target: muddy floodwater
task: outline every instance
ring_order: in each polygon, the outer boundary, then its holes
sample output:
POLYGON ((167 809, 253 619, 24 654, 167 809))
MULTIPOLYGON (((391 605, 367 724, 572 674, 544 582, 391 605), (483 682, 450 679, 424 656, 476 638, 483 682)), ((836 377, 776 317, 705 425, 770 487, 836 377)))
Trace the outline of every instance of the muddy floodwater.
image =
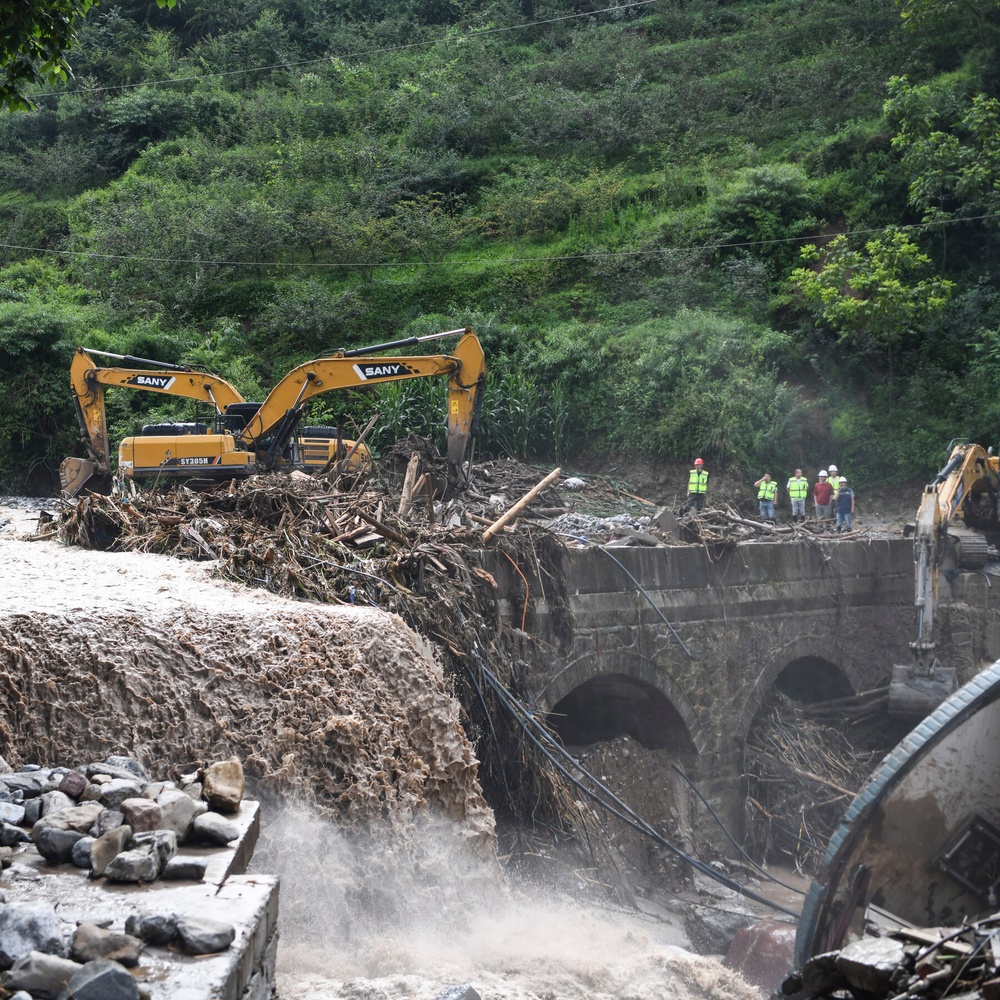
POLYGON ((134 752, 156 773, 238 753, 263 804, 264 829, 254 861, 256 869, 280 875, 279 997, 283 1000, 430 1000, 449 986, 469 982, 485 1000, 647 1000, 652 997, 758 1000, 759 993, 714 959, 691 954, 679 921, 600 906, 509 882, 496 855, 493 817, 477 783, 477 763, 448 684, 428 645, 395 617, 376 610, 300 603, 212 579, 212 565, 140 553, 115 554, 62 546, 54 537, 32 540, 40 505, 10 501, 0 509, 3 608, 0 630, 0 751, 14 766, 31 761, 73 762, 107 752, 134 752))

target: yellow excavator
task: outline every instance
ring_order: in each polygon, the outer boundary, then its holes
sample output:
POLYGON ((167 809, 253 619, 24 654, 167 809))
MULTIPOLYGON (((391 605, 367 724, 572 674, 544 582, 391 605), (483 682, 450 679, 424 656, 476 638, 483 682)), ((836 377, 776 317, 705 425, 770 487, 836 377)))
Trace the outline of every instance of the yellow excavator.
MULTIPOLYGON (((211 405, 215 413, 213 424, 223 421, 243 426, 262 404, 245 401, 240 392, 219 376, 194 368, 80 347, 75 353, 71 367, 71 381, 81 434, 89 458, 67 457, 60 466, 61 488, 65 496, 72 497, 96 481, 105 486, 110 473, 110 454, 105 395, 107 387, 121 387, 185 397, 211 405), (110 357, 132 365, 147 364, 154 368, 97 367, 90 355, 110 357)), ((324 467, 337 457, 338 442, 345 454, 353 448, 348 468, 352 471, 361 471, 371 459, 368 450, 363 444, 353 449, 354 441, 337 441, 337 429, 329 427, 306 427, 295 442, 305 469, 324 467)), ((196 422, 145 425, 142 438, 156 441, 152 447, 177 454, 185 451, 178 439, 211 433, 208 423, 196 422)))
POLYGON ((981 529, 996 528, 1000 461, 980 445, 966 442, 952 442, 949 460, 924 491, 915 524, 906 530, 914 536, 915 594, 917 637, 910 645, 912 656, 910 664, 894 665, 889 690, 889 714, 901 717, 925 717, 956 689, 956 667, 943 665, 936 656, 935 614, 938 609, 942 582, 946 588, 960 571, 979 571, 999 554, 981 529))
MULTIPOLYGON (((68 457, 60 465, 60 478, 63 494, 74 497, 95 477, 110 475, 110 447, 104 393, 108 387, 121 387, 184 397, 210 404, 217 415, 223 414, 230 405, 244 402, 243 396, 230 384, 216 375, 191 368, 137 357, 78 347, 72 361, 70 378, 81 436, 88 458, 68 457), (130 366, 147 365, 151 368, 123 367, 98 367, 91 355, 114 358, 130 366)), ((173 431, 192 434, 200 426, 207 430, 207 424, 170 424, 173 431)))
MULTIPOLYGON (((234 478, 269 471, 321 468, 337 457, 337 447, 349 454, 353 443, 336 440, 336 428, 298 427, 305 405, 313 396, 334 390, 437 375, 448 376, 448 483, 454 487, 466 476, 462 465, 477 428, 485 376, 485 359, 480 342, 471 329, 465 328, 353 350, 343 350, 302 364, 285 375, 262 403, 245 402, 233 388, 216 376, 160 365, 157 372, 99 368, 75 357, 71 379, 88 460, 67 459, 60 469, 64 492, 74 496, 92 474, 108 471, 107 429, 103 414, 103 386, 122 385, 187 396, 214 404, 217 413, 214 431, 203 424, 149 425, 141 435, 123 439, 119 447, 119 473, 127 478, 162 477, 234 478), (377 352, 453 336, 461 336, 452 355, 376 357, 377 352)), ((356 463, 366 463, 370 456, 362 444, 351 458, 356 463)), ((120 358, 133 363, 144 359, 120 358)))

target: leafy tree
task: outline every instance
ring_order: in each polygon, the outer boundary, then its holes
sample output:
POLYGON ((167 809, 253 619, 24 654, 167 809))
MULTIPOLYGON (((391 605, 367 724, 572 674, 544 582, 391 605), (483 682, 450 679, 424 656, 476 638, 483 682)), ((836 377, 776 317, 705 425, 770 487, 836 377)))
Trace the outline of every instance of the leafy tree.
POLYGON ((852 343, 864 351, 880 350, 886 353, 890 407, 892 400, 893 357, 907 334, 919 332, 944 309, 951 296, 954 282, 936 276, 920 277, 931 261, 904 233, 889 231, 885 239, 868 240, 863 250, 852 250, 845 236, 838 236, 822 252, 812 245, 802 248, 801 259, 809 265, 792 271, 791 280, 803 295, 812 312, 836 330, 841 340, 852 343))
MULTIPOLYGON (((23 110, 33 106, 25 94, 25 88, 32 83, 64 83, 72 73, 65 54, 76 41, 76 22, 84 17, 89 9, 96 5, 96 0, 19 0, 4 4, 0 21, 0 104, 12 110, 23 110)), ((177 0, 155 0, 160 7, 173 7, 177 0)))
POLYGON ((924 221, 942 221, 959 214, 995 214, 1000 207, 1000 101, 981 93, 967 97, 962 94, 957 82, 948 78, 933 85, 911 85, 906 77, 894 77, 889 82, 890 95, 884 106, 885 113, 898 131, 891 144, 902 154, 903 167, 910 175, 909 198, 911 205, 922 212, 924 221))

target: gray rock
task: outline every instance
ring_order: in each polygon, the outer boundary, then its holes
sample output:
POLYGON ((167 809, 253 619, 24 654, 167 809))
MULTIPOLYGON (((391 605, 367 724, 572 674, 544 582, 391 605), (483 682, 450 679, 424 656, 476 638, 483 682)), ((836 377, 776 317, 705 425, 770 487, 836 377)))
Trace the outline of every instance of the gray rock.
POLYGON ((810 994, 819 993, 825 993, 846 988, 847 982, 837 965, 837 952, 825 952, 808 959, 803 965, 801 971, 801 988, 805 990, 810 994))
POLYGON ((203 881, 207 865, 207 859, 188 856, 178 856, 169 860, 163 870, 161 878, 168 881, 203 881))
POLYGON ((196 781, 183 786, 182 791, 187 795, 196 801, 202 801, 203 787, 202 783, 196 781))
POLYGON ((235 927, 231 924, 206 918, 183 916, 177 918, 177 942, 182 951, 190 955, 212 954, 226 950, 232 943, 235 937, 235 927))
POLYGON ((83 922, 77 928, 73 937, 71 953, 74 960, 83 963, 101 959, 110 959, 128 967, 137 966, 145 941, 133 935, 104 929, 93 923, 83 922))
POLYGON ((40 901, 10 903, 0 908, 0 968, 9 969, 13 964, 33 951, 65 957, 68 953, 54 905, 40 901))
POLYGON ((444 989, 435 996, 434 1000, 481 1000, 480 994, 472 987, 471 983, 463 983, 444 989))
POLYGON ((87 870, 91 868, 91 850, 92 846, 95 842, 95 838, 91 836, 82 836, 73 846, 71 854, 71 861, 76 867, 87 870))
POLYGON ((78 800, 89 783, 88 779, 82 774, 76 771, 69 771, 63 775, 58 789, 75 800, 78 800))
MULTIPOLYGON (((0 869, 5 869, 11 866, 13 859, 13 849, 9 846, 0 846, 0 869)), ((6 900, 4 899, 0 899, 0 903, 6 900)))
POLYGON ((203 782, 203 795, 212 808, 224 812, 234 812, 238 810, 245 790, 245 780, 241 760, 234 755, 228 761, 212 763, 205 771, 203 782))
POLYGON ((40 796, 41 802, 41 815, 44 816, 56 813, 64 809, 68 809, 77 805, 76 800, 68 795, 60 791, 54 790, 45 792, 40 796))
MULTIPOLYGON (((90 782, 84 789, 79 798, 79 802, 91 802, 100 800, 102 784, 97 782, 90 782)), ((107 778, 109 781, 114 779, 107 778)))
POLYGON ((111 881, 134 883, 155 881, 159 873, 158 857, 150 844, 143 848, 123 851, 113 858, 104 870, 105 877, 111 881))
POLYGON ((94 877, 104 875, 108 866, 114 858, 128 848, 131 838, 131 828, 123 825, 109 831, 96 839, 91 847, 91 872, 94 877))
POLYGON ((17 772, 0 776, 0 783, 12 793, 20 790, 25 798, 33 797, 39 795, 47 782, 47 777, 37 772, 17 772))
POLYGON ((63 957, 32 951, 18 960, 11 969, 2 975, 2 983, 5 989, 12 990, 25 991, 24 995, 41 1000, 55 1000, 65 987, 70 978, 83 967, 79 964, 63 957))
POLYGON ((10 996, 8 1000, 33 1000, 31 994, 23 990, 19 990, 10 996))
POLYGON ((852 988, 882 995, 888 991, 895 971, 904 961, 905 951, 903 943, 894 939, 864 937, 845 946, 841 951, 836 961, 837 968, 844 976, 852 988))
POLYGON ((129 768, 123 767, 107 762, 89 764, 84 770, 85 775, 94 782, 101 776, 113 779, 136 781, 141 784, 148 780, 142 778, 129 768))
POLYGON ((24 812, 23 824, 30 827, 34 825, 41 816, 41 799, 37 798, 26 799, 23 803, 24 812))
POLYGON ((0 775, 12 773, 13 770, 3 757, 0 757, 0 775))
POLYGON ((144 788, 143 793, 144 798, 155 801, 163 792, 166 788, 171 787, 171 783, 162 781, 149 782, 144 788))
POLYGON ((208 812, 195 818, 191 827, 190 840, 217 846, 224 846, 239 837, 239 829, 235 824, 216 813, 208 812))
POLYGON ((693 952, 704 955, 725 955, 737 931, 750 926, 756 921, 757 915, 749 910, 736 906, 732 906, 726 909, 695 905, 688 908, 685 913, 684 926, 693 952))
POLYGON ((69 863, 72 861, 74 845, 86 836, 75 830, 65 830, 52 827, 42 827, 33 839, 37 850, 48 861, 57 864, 69 863))
POLYGON ((173 830, 156 830, 133 833, 131 846, 136 849, 151 847, 156 857, 158 873, 162 873, 165 866, 177 853, 177 837, 173 830))
POLYGON ((161 946, 171 943, 177 937, 177 914, 133 915, 127 918, 125 928, 127 934, 135 936, 152 945, 161 946))
POLYGON ((31 839, 20 827, 3 821, 0 825, 0 846, 5 847, 12 847, 31 839))
POLYGON ((0 802, 8 802, 12 801, 12 796, 10 790, 4 785, 0 784, 0 802))
POLYGON ((17 769, 17 773, 41 772, 43 769, 41 765, 34 763, 28 763, 22 765, 17 769))
POLYGON ((65 989, 59 996, 58 1000, 139 1000, 139 991, 137 983, 131 974, 118 963, 107 959, 98 959, 87 963, 71 977, 65 989))
POLYGON ((112 755, 105 759, 105 765, 109 765, 116 768, 123 769, 131 774, 145 784, 150 781, 149 775, 139 761, 132 757, 121 755, 112 755))
POLYGON ((100 802, 107 807, 118 808, 126 799, 141 798, 143 785, 136 779, 132 777, 128 778, 114 778, 101 786, 100 802))
POLYGON ((187 839, 194 819, 208 811, 208 804, 203 801, 196 801, 183 791, 174 789, 163 792, 156 801, 161 811, 161 828, 173 830, 177 834, 179 842, 183 843, 187 839))
POLYGON ((105 809, 100 815, 97 822, 92 830, 92 834, 99 837, 114 829, 118 828, 124 824, 124 815, 120 810, 110 809, 105 809))
POLYGON ((0 822, 16 825, 24 822, 25 809, 23 804, 8 802, 0 802, 0 822))
POLYGON ((90 802, 78 805, 46 815, 42 815, 32 828, 32 840, 38 831, 45 828, 53 828, 67 830, 72 829, 84 834, 88 833, 98 818, 103 807, 97 803, 90 802))
POLYGON ((161 828, 161 809, 157 804, 144 797, 125 799, 120 806, 125 822, 132 827, 134 833, 153 831, 161 828))

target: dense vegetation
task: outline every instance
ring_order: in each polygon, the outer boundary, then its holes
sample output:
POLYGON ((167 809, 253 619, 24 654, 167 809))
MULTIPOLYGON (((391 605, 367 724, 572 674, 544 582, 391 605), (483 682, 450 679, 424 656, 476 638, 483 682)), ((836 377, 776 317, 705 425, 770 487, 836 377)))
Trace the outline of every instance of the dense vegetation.
MULTIPOLYGON (((65 454, 80 452, 66 377, 74 345, 211 368, 257 399, 290 367, 321 352, 471 325, 483 339, 491 369, 481 449, 573 463, 614 451, 686 461, 697 452, 718 466, 788 469, 834 460, 864 481, 885 483, 933 471, 954 436, 994 444, 1000 411, 1000 280, 991 265, 1000 186, 1000 1, 986 0, 973 10, 957 0, 644 0, 607 6, 586 0, 199 0, 163 9, 146 0, 104 0, 78 26, 72 80, 56 91, 28 90, 35 110, 0 115, 0 477, 10 489, 42 484, 65 454)), ((329 394, 318 399, 309 422, 361 425, 378 409, 382 443, 406 428, 433 434, 443 417, 442 385, 417 380, 372 396, 329 394)), ((110 393, 116 432, 186 413, 183 405, 150 393, 110 393)))

